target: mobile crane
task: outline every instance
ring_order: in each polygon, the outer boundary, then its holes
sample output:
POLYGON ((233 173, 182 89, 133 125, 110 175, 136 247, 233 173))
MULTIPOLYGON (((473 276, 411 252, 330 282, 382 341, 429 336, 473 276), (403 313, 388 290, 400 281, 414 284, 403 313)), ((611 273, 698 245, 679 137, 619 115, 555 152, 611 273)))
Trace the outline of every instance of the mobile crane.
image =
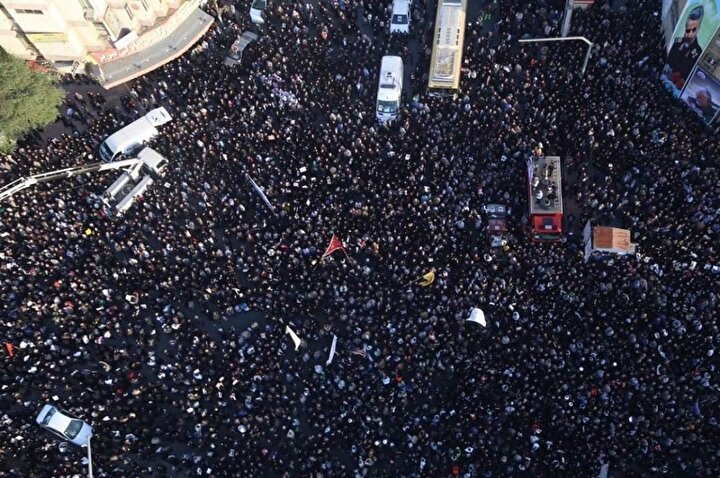
POLYGON ((168 161, 158 153, 150 148, 146 147, 134 158, 110 162, 100 162, 66 168, 58 170, 20 178, 0 188, 0 202, 5 200, 17 193, 38 184, 97 172, 127 168, 120 177, 105 192, 102 197, 106 207, 116 213, 121 213, 131 206, 135 198, 144 192, 153 181, 153 177, 160 176, 168 161), (144 177, 140 178, 140 173, 144 168, 147 173, 144 177))

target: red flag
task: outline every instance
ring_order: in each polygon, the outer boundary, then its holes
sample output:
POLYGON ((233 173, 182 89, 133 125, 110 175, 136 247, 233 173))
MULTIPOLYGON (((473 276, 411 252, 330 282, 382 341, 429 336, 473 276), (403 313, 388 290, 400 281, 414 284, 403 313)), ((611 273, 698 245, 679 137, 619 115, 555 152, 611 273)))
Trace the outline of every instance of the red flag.
POLYGON ((15 354, 14 350, 15 350, 16 347, 10 342, 5 342, 4 346, 9 357, 9 358, 13 358, 15 354))
POLYGON ((338 250, 343 250, 344 252, 344 246, 341 241, 337 238, 335 234, 333 234, 332 238, 328 247, 324 253, 322 257, 323 258, 331 254, 335 251, 338 250))

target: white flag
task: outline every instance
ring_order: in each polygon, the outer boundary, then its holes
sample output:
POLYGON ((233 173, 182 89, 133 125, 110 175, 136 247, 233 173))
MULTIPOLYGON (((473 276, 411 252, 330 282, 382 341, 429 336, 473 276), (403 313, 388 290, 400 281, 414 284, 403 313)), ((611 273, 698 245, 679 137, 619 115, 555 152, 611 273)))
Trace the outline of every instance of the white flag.
POLYGON ((302 341, 292 329, 288 326, 286 326, 285 333, 286 333, 290 334, 291 338, 293 341, 295 345, 295 350, 297 350, 300 346, 302 342, 302 341))
POLYGON ((274 208, 267 197, 262 189, 255 182, 249 175, 245 175, 251 183, 257 193, 272 212, 274 213, 274 208))
POLYGON ((471 312, 470 317, 465 321, 471 321, 479 324, 483 326, 484 328, 486 325, 485 315, 484 313, 481 309, 477 308, 473 308, 471 312))
POLYGON ((330 351, 328 361, 327 359, 326 365, 332 364, 331 363, 335 354, 337 340, 337 336, 335 335, 334 335, 330 351))

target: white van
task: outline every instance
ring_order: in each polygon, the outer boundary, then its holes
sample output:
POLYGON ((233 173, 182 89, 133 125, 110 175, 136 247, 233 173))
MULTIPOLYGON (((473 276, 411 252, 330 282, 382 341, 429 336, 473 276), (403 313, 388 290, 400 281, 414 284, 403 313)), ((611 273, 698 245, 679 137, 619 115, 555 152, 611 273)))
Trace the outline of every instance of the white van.
POLYGON ((410 27, 410 4, 409 0, 394 0, 390 25, 389 29, 390 33, 409 33, 410 27))
POLYGON ((122 154, 127 154, 138 148, 143 144, 158 134, 157 126, 161 126, 172 120, 172 118, 164 107, 160 107, 149 112, 141 118, 124 127, 110 136, 100 145, 99 154, 104 161, 112 161, 122 154))
POLYGON ((383 123, 397 116, 401 102, 404 68, 402 58, 398 56, 383 56, 381 63, 380 74, 376 108, 377 119, 383 123))

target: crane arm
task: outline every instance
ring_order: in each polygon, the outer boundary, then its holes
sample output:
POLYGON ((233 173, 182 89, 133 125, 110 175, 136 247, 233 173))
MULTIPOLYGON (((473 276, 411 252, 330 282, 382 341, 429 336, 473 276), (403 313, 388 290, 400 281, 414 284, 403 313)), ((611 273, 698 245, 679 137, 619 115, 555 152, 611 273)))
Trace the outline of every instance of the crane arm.
POLYGON ((66 168, 50 172, 20 178, 4 186, 0 187, 0 201, 4 200, 18 192, 39 183, 42 183, 54 180, 68 178, 84 174, 107 170, 115 170, 125 167, 134 166, 143 161, 138 158, 128 159, 106 163, 100 162, 66 168))

